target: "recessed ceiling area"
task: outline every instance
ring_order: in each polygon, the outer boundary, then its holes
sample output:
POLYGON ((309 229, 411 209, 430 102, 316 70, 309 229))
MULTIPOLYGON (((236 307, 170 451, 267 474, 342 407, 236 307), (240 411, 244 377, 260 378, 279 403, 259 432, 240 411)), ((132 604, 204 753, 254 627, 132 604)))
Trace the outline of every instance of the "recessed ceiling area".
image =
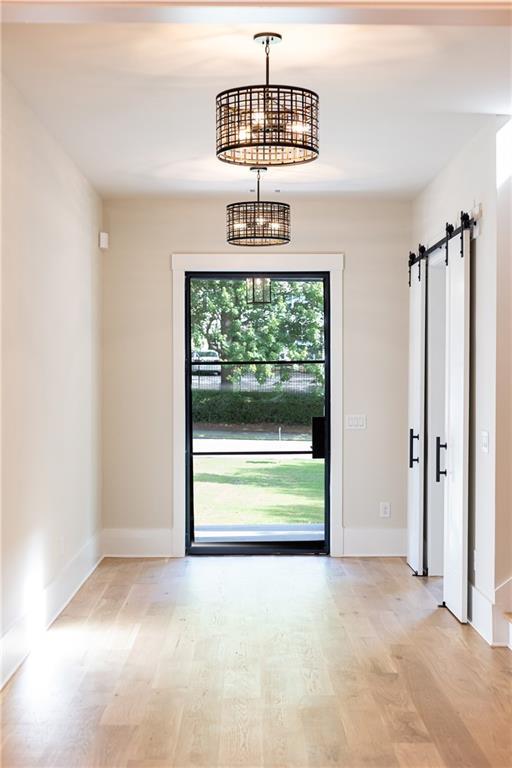
MULTIPOLYGON (((262 25, 114 23, 108 24, 7 24, 3 26, 3 69, 42 121, 103 196, 247 191, 255 184, 246 168, 228 167, 215 158, 215 94, 222 89, 264 81, 263 51, 251 41, 262 25)), ((279 24, 284 42, 271 53, 271 82, 304 86, 320 93, 320 155, 318 161, 302 167, 273 169, 267 185, 290 193, 351 192, 411 194, 423 187, 493 114, 511 114, 510 31, 507 27, 407 26, 324 24, 279 24)), ((270 10, 267 27, 274 28, 270 10)))

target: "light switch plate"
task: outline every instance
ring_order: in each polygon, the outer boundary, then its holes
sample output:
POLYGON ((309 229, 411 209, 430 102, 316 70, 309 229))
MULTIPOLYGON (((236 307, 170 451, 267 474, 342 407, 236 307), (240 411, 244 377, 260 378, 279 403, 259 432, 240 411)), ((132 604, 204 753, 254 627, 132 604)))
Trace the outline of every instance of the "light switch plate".
POLYGON ((362 430, 366 429, 367 423, 366 415, 362 414, 354 414, 350 415, 347 415, 345 421, 346 429, 355 430, 362 430))
POLYGON ((98 240, 98 244, 100 249, 103 250, 108 250, 109 246, 109 233, 104 231, 100 231, 99 233, 98 240))
POLYGON ((489 453, 489 432, 485 430, 481 430, 481 449, 483 453, 489 453))

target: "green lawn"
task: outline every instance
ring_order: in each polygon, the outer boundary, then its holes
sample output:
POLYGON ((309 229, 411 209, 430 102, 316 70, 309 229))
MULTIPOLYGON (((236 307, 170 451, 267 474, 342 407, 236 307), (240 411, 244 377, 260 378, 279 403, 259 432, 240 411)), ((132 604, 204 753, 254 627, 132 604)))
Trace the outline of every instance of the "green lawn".
POLYGON ((324 461, 286 456, 216 457, 195 456, 194 461, 194 520, 197 525, 216 524, 307 523, 322 523, 324 518, 324 461))

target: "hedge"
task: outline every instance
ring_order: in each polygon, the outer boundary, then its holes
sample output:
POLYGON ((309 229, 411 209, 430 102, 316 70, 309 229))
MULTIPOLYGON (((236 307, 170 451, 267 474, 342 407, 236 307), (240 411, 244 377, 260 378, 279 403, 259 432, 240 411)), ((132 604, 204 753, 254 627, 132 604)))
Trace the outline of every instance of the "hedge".
POLYGON ((323 415, 324 398, 322 393, 262 392, 245 392, 207 391, 193 390, 192 403, 193 422, 223 424, 258 424, 262 423, 303 425, 310 424, 312 416, 323 415))

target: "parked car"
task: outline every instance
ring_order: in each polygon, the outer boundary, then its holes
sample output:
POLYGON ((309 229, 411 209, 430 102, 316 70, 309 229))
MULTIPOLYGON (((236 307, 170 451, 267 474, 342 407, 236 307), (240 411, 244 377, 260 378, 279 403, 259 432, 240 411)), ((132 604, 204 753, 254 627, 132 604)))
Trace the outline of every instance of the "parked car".
POLYGON ((214 363, 220 362, 220 358, 217 352, 213 350, 205 350, 201 351, 193 352, 192 357, 193 364, 192 365, 192 375, 213 375, 220 376, 221 372, 221 365, 215 365, 214 363), (194 361, 205 361, 208 365, 194 364, 194 361))

